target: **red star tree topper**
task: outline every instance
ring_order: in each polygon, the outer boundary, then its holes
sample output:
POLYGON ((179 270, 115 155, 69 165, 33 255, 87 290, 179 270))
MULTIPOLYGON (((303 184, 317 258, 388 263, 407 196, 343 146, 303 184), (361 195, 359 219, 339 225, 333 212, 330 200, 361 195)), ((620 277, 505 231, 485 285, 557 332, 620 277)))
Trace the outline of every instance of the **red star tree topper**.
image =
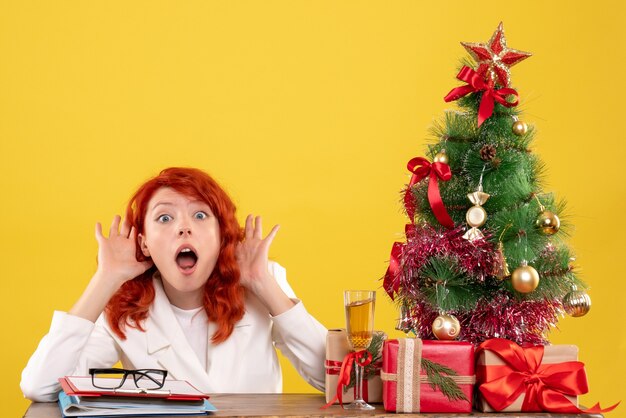
POLYGON ((527 58, 533 54, 509 48, 508 49, 502 23, 502 21, 487 44, 475 43, 461 43, 472 56, 478 64, 477 72, 482 76, 493 81, 503 87, 508 87, 510 82, 510 67, 527 58))

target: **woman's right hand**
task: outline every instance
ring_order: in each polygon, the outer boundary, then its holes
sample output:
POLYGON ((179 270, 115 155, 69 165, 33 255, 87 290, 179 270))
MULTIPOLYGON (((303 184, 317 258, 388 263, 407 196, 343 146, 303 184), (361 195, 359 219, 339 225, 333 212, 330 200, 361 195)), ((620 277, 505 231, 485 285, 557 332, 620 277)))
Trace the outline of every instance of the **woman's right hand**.
POLYGON ((82 295, 69 312, 70 314, 87 319, 94 322, 103 311, 110 299, 125 282, 139 276, 152 266, 152 261, 145 261, 141 262, 136 260, 136 232, 125 219, 120 230, 120 215, 113 219, 108 238, 104 237, 101 224, 97 222, 95 235, 99 245, 98 256, 98 268, 82 295))
POLYGON ((95 236, 99 246, 98 255, 98 272, 121 286, 123 283, 136 277, 148 270, 153 265, 152 261, 137 261, 136 256, 136 246, 137 238, 136 229, 130 226, 128 219, 125 219, 120 229, 121 216, 116 215, 113 220, 110 228, 108 239, 102 234, 102 227, 100 223, 96 224, 95 236))

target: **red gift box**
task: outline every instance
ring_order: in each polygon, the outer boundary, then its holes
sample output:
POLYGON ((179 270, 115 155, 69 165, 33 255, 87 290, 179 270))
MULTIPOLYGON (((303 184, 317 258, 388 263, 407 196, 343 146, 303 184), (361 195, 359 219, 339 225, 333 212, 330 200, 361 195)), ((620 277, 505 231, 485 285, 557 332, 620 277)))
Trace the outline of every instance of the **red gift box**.
MULTIPOLYGON (((548 371, 550 367, 560 367, 577 362, 578 348, 573 345, 560 345, 522 348, 512 341, 492 339, 490 343, 483 343, 479 348, 477 355, 477 380, 481 394, 478 404, 479 409, 485 412, 501 411, 508 412, 539 412, 543 410, 534 402, 523 409, 524 401, 529 401, 526 397, 526 388, 533 392, 532 385, 528 386, 523 382, 523 390, 510 386, 507 382, 517 375, 523 375, 525 367, 529 377, 537 372, 539 367, 548 371), (496 384, 497 392, 489 389, 496 384), (521 368, 517 363, 524 364, 521 368), (508 364, 511 360, 515 364, 508 364), (513 360, 509 359, 512 354, 513 360), (493 344, 499 342, 498 346, 493 344)), ((578 403, 577 396, 565 396, 568 402, 577 407, 578 403)), ((581 376, 586 390, 587 383, 584 374, 584 369, 580 369, 581 376)))
POLYGON ((475 381, 474 372, 474 347, 470 343, 454 341, 433 341, 407 338, 398 340, 388 340, 384 342, 383 351, 383 369, 381 375, 383 382, 383 403, 386 411, 423 413, 438 412, 445 412, 470 413, 472 409, 473 386, 475 381), (426 359, 433 363, 453 369, 457 375, 449 375, 466 399, 450 399, 437 388, 432 387, 426 372, 422 367, 422 358, 426 359))
POLYGON ((577 396, 588 392, 588 385, 583 363, 577 361, 578 348, 572 345, 536 346, 522 347, 511 341, 503 339, 491 339, 482 343, 478 348, 477 363, 477 380, 479 384, 480 398, 479 407, 484 411, 507 411, 577 413, 603 413, 614 409, 617 404, 603 410, 598 403, 590 409, 584 410, 579 409, 577 396))

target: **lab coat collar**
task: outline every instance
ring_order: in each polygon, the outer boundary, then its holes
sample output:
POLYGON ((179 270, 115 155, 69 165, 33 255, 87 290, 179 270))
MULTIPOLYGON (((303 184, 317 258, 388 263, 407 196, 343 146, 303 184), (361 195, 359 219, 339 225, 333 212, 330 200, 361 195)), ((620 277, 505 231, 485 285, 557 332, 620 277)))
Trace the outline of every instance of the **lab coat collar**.
POLYGON ((159 364, 168 371, 168 375, 175 379, 188 380, 201 383, 202 391, 209 386, 208 376, 186 338, 173 312, 168 298, 165 293, 160 276, 157 272, 153 278, 153 284, 155 291, 155 299, 151 306, 149 315, 147 320, 150 331, 146 333, 148 354, 155 356, 159 364))

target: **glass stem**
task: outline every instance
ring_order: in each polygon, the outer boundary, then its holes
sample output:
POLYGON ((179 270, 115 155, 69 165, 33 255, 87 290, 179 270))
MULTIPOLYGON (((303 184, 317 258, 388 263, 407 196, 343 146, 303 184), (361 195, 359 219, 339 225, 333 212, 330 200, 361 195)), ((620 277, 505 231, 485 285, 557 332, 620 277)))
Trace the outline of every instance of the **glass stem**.
POLYGON ((357 360, 355 363, 356 364, 355 371, 356 383, 355 381, 356 386, 355 401, 362 401, 362 389, 363 377, 364 367, 359 364, 357 360))

